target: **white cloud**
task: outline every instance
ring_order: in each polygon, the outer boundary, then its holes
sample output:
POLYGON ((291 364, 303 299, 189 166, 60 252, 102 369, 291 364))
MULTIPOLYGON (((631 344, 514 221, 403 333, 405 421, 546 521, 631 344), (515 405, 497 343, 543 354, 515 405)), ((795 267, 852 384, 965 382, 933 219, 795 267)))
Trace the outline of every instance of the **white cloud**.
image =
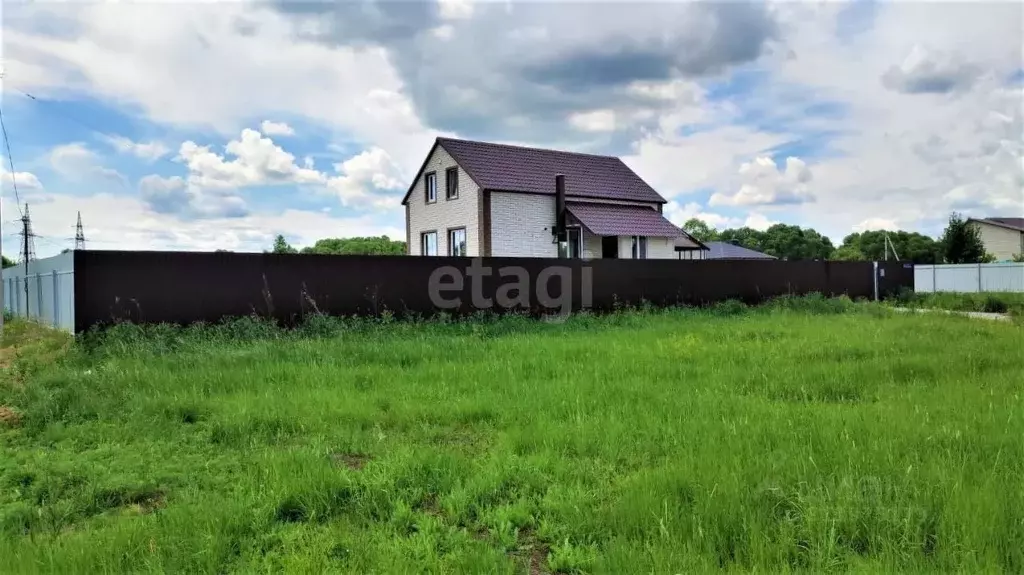
POLYGON ((743 226, 751 228, 756 230, 763 231, 772 226, 780 222, 772 220, 761 214, 756 212, 751 214, 743 221, 743 226))
POLYGON ((977 67, 952 54, 942 54, 916 44, 901 64, 890 67, 882 76, 882 84, 893 90, 908 93, 943 93, 969 88, 980 72, 977 67))
POLYGON ((663 208, 663 212, 666 218, 676 225, 682 227, 686 221, 692 218, 696 218, 706 223, 713 228, 720 229, 739 227, 741 220, 706 211, 702 205, 696 202, 690 202, 685 204, 681 204, 675 201, 670 201, 663 208))
POLYGON ((735 178, 735 171, 743 159, 784 142, 787 135, 765 134, 743 126, 724 126, 714 130, 683 136, 678 135, 676 126, 667 126, 646 134, 634 146, 634 154, 623 157, 623 161, 666 197, 670 198, 705 188, 726 188, 735 178))
POLYGON ((400 196, 379 194, 374 192, 394 190, 403 187, 404 183, 395 164, 388 154, 382 148, 372 148, 334 166, 340 175, 329 179, 328 186, 337 193, 343 205, 370 205, 380 209, 396 209, 399 204, 400 196))
POLYGON ((893 219, 874 217, 865 219, 852 227, 852 231, 860 233, 875 230, 896 230, 900 229, 898 221, 893 219))
POLYGON ((122 153, 127 153, 146 160, 155 160, 164 156, 170 151, 165 145, 160 142, 155 141, 147 142, 136 142, 126 137, 115 135, 105 135, 103 137, 113 148, 122 153))
POLYGON ((271 136, 291 136, 295 135, 294 129, 286 123, 282 122, 275 122, 268 120, 264 120, 261 124, 260 130, 264 135, 271 136))
POLYGON ((42 184, 36 175, 30 172, 11 172, 0 168, 0 182, 4 190, 11 189, 16 185, 19 190, 38 190, 43 188, 42 184))
POLYGON ((709 206, 774 206, 805 203, 815 201, 807 185, 812 180, 812 175, 805 162, 795 157, 787 158, 784 171, 780 171, 774 161, 768 157, 759 157, 754 160, 741 165, 739 171, 740 189, 734 194, 717 192, 710 197, 709 206))
POLYGON ((258 131, 247 128, 243 130, 239 138, 231 141, 225 147, 226 155, 222 156, 210 150, 209 146, 202 146, 192 141, 182 143, 178 156, 189 168, 188 184, 200 188, 235 188, 283 183, 300 184, 323 184, 326 178, 318 171, 296 165, 294 156, 275 144, 269 137, 263 137, 258 131), (235 157, 227 160, 227 155, 235 157))
POLYGON ((569 116, 568 120, 570 124, 578 129, 589 132, 607 132, 614 131, 616 127, 616 115, 614 111, 609 109, 601 109, 586 112, 574 113, 569 116))
POLYGON ((432 34, 439 39, 446 40, 450 40, 454 35, 455 30, 453 26, 449 24, 444 24, 436 27, 431 30, 432 34))
POLYGON ((468 19, 472 17, 474 9, 472 0, 438 0, 438 5, 442 19, 451 20, 468 19))
POLYGON ((92 177, 98 177, 103 179, 117 182, 122 185, 126 185, 127 179, 116 170, 102 166, 98 156, 82 143, 76 142, 56 146, 49 152, 48 157, 51 168, 64 177, 74 180, 83 180, 92 177))
POLYGON ((674 201, 670 201, 665 205, 663 210, 666 217, 680 228, 689 219, 696 218, 718 230, 746 227, 762 231, 779 222, 768 218, 759 212, 750 212, 746 218, 732 217, 706 211, 702 205, 696 202, 692 202, 682 205, 674 201))
POLYGON ((145 204, 156 212, 181 214, 191 217, 242 217, 249 213, 242 194, 246 188, 287 184, 310 187, 314 192, 329 191, 336 193, 343 206, 359 209, 398 210, 399 199, 393 192, 405 185, 401 171, 387 152, 380 148, 373 147, 335 165, 336 175, 315 170, 313 158, 306 155, 300 168, 294 156, 255 130, 245 128, 239 137, 227 143, 222 156, 209 147, 189 140, 181 144, 177 160, 185 164, 188 173, 184 176, 166 177, 154 174, 146 176, 139 181, 139 189, 145 204))

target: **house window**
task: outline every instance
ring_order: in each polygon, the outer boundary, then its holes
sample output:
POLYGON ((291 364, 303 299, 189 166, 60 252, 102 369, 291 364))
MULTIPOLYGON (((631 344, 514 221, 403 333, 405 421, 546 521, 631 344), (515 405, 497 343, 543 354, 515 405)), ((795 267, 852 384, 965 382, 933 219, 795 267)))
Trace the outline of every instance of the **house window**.
POLYGON ((465 228, 449 229, 448 236, 448 240, 449 246, 448 250, 450 256, 459 257, 463 257, 467 255, 466 236, 466 232, 465 228))
POLYGON ((647 237, 641 236, 632 236, 632 259, 647 259, 647 237))
POLYGON ((456 167, 446 169, 446 199, 458 199, 458 168, 456 167))
POLYGON ((432 231, 433 232, 426 232, 421 234, 421 255, 430 256, 437 256, 437 233, 432 231))
POLYGON ((436 173, 432 172, 426 174, 424 179, 425 185, 425 189, 426 203, 432 203, 436 202, 437 196, 437 190, 436 173))

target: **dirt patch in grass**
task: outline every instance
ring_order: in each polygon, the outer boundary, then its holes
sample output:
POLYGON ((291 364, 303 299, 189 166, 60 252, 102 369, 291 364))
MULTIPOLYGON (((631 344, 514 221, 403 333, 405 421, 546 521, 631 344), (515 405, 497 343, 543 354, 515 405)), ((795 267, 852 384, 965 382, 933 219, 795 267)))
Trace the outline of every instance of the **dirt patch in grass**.
POLYGON ((166 499, 164 493, 157 493, 125 506, 127 511, 134 514, 149 514, 166 506, 166 499))
POLYGON ((150 487, 120 487, 98 491, 95 498, 98 509, 109 509, 122 508, 126 513, 141 514, 151 513, 165 506, 166 502, 166 494, 163 489, 150 487))
POLYGON ((519 561, 526 564, 529 575, 549 575, 551 572, 547 565, 547 560, 550 549, 548 545, 538 540, 534 531, 530 528, 525 528, 519 532, 520 548, 511 554, 519 561))
POLYGON ((21 422, 21 415, 17 412, 6 406, 0 406, 0 425, 8 427, 18 427, 21 422))
POLYGON ((436 495, 432 493, 423 498, 416 507, 418 510, 428 515, 435 517, 443 517, 443 510, 436 495))
POLYGON ((352 470, 357 471, 362 470, 371 459, 371 456, 366 454, 350 453, 332 453, 330 457, 335 464, 344 466, 352 470))

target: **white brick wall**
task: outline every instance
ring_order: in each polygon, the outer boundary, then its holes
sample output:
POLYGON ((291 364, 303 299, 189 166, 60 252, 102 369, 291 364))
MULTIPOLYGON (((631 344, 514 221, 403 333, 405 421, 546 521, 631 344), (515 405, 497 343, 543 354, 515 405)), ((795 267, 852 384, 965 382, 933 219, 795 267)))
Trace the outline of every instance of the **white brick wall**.
MULTIPOLYGON (((647 241, 647 259, 677 259, 677 255, 674 250, 674 238, 663 238, 649 237, 647 241)), ((619 257, 622 259, 632 259, 632 238, 629 236, 619 236, 619 257)))
POLYGON ((437 230, 438 255, 448 255, 448 228, 466 227, 467 256, 479 256, 481 248, 479 218, 479 206, 480 198, 479 187, 460 166, 459 171, 459 198, 451 200, 445 200, 446 183, 445 178, 445 169, 458 165, 442 146, 437 146, 422 173, 417 179, 408 200, 409 225, 409 255, 421 255, 421 232, 437 230), (437 173, 437 203, 425 204, 426 194, 423 176, 432 171, 437 173))
POLYGON ((555 200, 554 196, 498 192, 490 192, 491 221, 491 255, 497 257, 557 257, 557 245, 552 242, 551 230, 554 220, 555 200))

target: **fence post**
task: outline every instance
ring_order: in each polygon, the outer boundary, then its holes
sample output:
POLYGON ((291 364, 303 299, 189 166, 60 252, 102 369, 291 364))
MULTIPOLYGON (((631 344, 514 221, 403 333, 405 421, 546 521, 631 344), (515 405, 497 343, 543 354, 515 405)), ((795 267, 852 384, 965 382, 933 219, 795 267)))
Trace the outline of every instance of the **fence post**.
POLYGON ((878 270, 878 262, 874 260, 873 265, 873 278, 874 296, 874 300, 877 301, 879 300, 879 293, 878 270))
POLYGON ((938 293, 937 278, 937 263, 932 265, 933 276, 933 280, 932 293, 938 293))
POLYGON ((980 261, 977 265, 978 273, 978 293, 983 293, 982 272, 982 264, 980 261))
POLYGON ((44 318, 42 303, 42 296, 43 292, 42 288, 41 273, 37 272, 36 276, 37 282, 36 286, 37 304, 37 313, 41 323, 44 318))
POLYGON ((55 268, 52 272, 53 305, 53 322, 54 328, 60 328, 59 319, 59 291, 58 286, 59 282, 57 270, 55 268))

